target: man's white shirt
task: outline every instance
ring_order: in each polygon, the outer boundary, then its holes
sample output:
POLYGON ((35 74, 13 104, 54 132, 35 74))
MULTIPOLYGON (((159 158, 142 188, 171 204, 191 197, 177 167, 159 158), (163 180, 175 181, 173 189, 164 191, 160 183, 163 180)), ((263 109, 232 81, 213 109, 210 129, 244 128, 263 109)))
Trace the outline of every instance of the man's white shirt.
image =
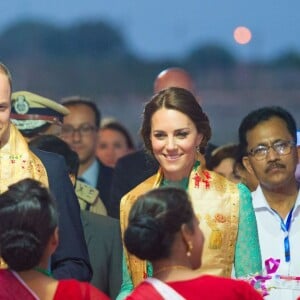
MULTIPOLYGON (((291 221, 289 229, 290 257, 290 261, 286 262, 285 256, 284 239, 286 234, 281 227, 281 218, 270 207, 264 196, 264 195, 260 186, 258 186, 257 190, 252 193, 253 205, 255 212, 257 223, 263 265, 263 269, 265 269, 265 261, 270 258, 280 259, 279 269, 275 272, 280 275, 293 276, 300 276, 300 196, 299 191, 291 217, 291 221)), ((283 300, 296 299, 300 294, 300 290, 295 290, 293 291, 285 289, 271 289, 269 296, 264 298, 268 300, 283 300)), ((288 216, 285 217, 284 223, 286 224, 288 216)))

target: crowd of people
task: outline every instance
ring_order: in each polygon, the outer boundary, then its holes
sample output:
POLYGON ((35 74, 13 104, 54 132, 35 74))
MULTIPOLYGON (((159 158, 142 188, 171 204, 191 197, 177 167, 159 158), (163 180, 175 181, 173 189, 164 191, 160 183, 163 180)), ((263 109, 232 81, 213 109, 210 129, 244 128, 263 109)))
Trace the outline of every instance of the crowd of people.
POLYGON ((138 149, 126 126, 115 119, 104 119, 97 105, 88 98, 77 96, 66 97, 57 102, 29 91, 13 91, 12 77, 7 67, 0 62, 0 299, 94 299, 250 299, 283 300, 300 298, 300 264, 297 239, 300 231, 300 197, 296 171, 300 154, 297 145, 297 126, 292 114, 281 107, 263 107, 250 112, 242 121, 237 133, 239 139, 236 144, 214 145, 210 143, 212 132, 209 118, 203 110, 196 86, 189 73, 179 68, 170 68, 162 71, 154 80, 153 95, 144 106, 140 132, 144 147, 138 149))

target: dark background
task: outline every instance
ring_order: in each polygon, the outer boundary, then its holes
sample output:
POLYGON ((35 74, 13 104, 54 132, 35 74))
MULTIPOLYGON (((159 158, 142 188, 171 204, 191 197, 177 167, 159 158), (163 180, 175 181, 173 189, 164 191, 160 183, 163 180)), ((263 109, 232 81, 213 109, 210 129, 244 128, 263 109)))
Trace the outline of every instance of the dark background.
POLYGON ((213 130, 212 142, 218 144, 236 141, 239 123, 245 114, 255 108, 265 105, 281 105, 291 111, 296 119, 300 118, 299 100, 300 92, 300 55, 297 51, 285 50, 269 59, 254 59, 246 61, 239 59, 221 43, 207 43, 191 49, 184 55, 176 59, 152 58, 143 58, 132 51, 121 30, 102 20, 86 21, 66 26, 58 26, 51 23, 32 19, 17 22, 7 27, 0 35, 0 60, 6 64, 12 72, 14 90, 28 90, 58 101, 64 96, 79 95, 90 98, 97 103, 104 116, 113 116, 125 124, 138 142, 138 129, 140 125, 143 103, 151 97, 154 78, 162 69, 173 66, 183 67, 191 73, 195 79, 202 104, 210 119, 213 130))

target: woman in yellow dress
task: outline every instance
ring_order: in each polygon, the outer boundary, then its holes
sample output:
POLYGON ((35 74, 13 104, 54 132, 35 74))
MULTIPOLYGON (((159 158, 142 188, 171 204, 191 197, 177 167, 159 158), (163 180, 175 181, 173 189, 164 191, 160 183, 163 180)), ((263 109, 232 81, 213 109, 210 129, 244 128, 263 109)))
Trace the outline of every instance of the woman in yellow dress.
MULTIPOLYGON (((203 274, 209 274, 227 277, 231 277, 233 265, 236 277, 244 277, 259 272, 261 268, 261 258, 255 217, 251 201, 250 191, 242 184, 234 184, 222 176, 205 169, 205 162, 202 154, 211 136, 211 129, 206 115, 192 93, 182 88, 171 87, 158 93, 145 105, 141 132, 146 150, 150 152, 159 163, 160 167, 157 174, 153 175, 137 186, 122 198, 120 208, 120 216, 121 230, 123 235, 128 223, 128 216, 131 208, 137 197, 154 188, 161 186, 173 186, 180 187, 186 190, 190 196, 195 213, 200 222, 200 228, 204 234, 205 239, 202 263, 200 270, 203 274)), ((150 263, 139 259, 133 255, 129 254, 124 247, 123 270, 123 281, 120 294, 117 299, 123 299, 145 278, 152 275, 153 271, 150 263)), ((192 248, 193 244, 187 246, 192 248)))

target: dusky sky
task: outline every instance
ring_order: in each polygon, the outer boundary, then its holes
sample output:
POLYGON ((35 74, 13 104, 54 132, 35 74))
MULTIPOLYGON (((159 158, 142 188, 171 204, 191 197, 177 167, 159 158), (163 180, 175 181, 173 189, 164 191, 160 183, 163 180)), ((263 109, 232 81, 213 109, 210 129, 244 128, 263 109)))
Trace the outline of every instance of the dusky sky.
POLYGON ((19 20, 30 18, 42 20, 61 26, 69 26, 74 23, 89 20, 104 20, 109 22, 123 33, 130 48, 133 52, 142 57, 152 59, 169 57, 174 58, 183 56, 195 47, 211 43, 219 43, 225 46, 238 57, 246 60, 258 58, 270 59, 288 50, 300 51, 300 25, 299 18, 300 0, 225 0, 208 0, 204 1, 198 0, 104 0, 87 0, 83 1, 71 0, 53 0, 49 1, 33 0, 11 0, 1 2, 0 32, 10 25, 19 20), (238 45, 233 38, 233 31, 238 26, 247 26, 252 32, 252 41, 246 45, 238 45))

